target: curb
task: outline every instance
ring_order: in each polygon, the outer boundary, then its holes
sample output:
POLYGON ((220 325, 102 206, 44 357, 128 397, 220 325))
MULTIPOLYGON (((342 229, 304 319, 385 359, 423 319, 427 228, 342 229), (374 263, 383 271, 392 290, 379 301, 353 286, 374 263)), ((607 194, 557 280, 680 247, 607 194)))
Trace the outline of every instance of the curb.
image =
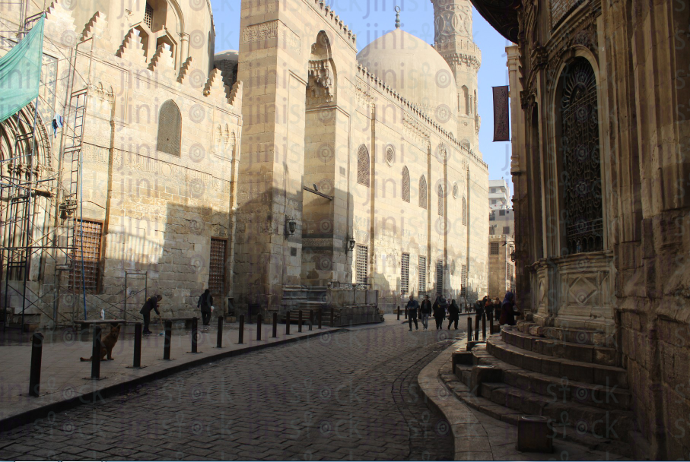
POLYGON ((44 417, 51 412, 56 413, 65 411, 83 404, 92 404, 112 396, 123 394, 143 384, 169 376, 189 369, 216 361, 276 346, 313 338, 328 333, 334 333, 343 330, 342 328, 334 328, 325 332, 319 332, 265 344, 251 346, 242 349, 229 351, 210 356, 200 358, 124 382, 108 386, 102 389, 80 395, 70 399, 50 404, 34 409, 0 420, 0 432, 5 432, 44 417))

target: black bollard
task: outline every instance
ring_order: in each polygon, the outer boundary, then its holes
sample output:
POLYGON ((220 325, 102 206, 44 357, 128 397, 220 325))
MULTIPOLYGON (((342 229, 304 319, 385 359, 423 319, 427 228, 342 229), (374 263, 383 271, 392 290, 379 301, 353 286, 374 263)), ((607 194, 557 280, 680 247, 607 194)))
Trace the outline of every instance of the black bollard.
POLYGON ((141 354, 142 332, 142 324, 138 322, 135 325, 134 349, 133 358, 133 368, 141 368, 141 354))
POLYGON ((479 327, 480 317, 478 314, 475 318, 475 327, 474 325, 475 339, 477 341, 479 341, 479 327))
POLYGON ((259 314, 257 316, 257 341, 261 341, 262 332, 262 316, 263 315, 259 314))
POLYGON ((470 316, 468 316, 467 321, 467 329, 468 335, 467 337, 469 342, 473 340, 472 331, 472 317, 470 316))
POLYGON ((494 334, 494 319, 493 312, 489 317, 489 321, 490 329, 489 331, 491 336, 494 334))
POLYGON ((318 317, 318 329, 322 329, 322 319, 323 309, 321 308, 319 308, 318 317))
POLYGON ((238 344, 242 344, 243 343, 244 331, 244 315, 240 315, 239 320, 239 339, 238 344))
POLYGON ((278 316, 277 312, 274 312, 273 315, 273 327, 272 336, 273 338, 277 338, 277 326, 278 316))
POLYGON ((483 314, 482 317, 482 338, 485 342, 486 340, 486 314, 483 314))
POLYGON ((397 319, 399 322, 400 318, 400 314, 401 314, 400 310, 400 306, 398 306, 397 309, 397 319))
POLYGON ((192 349, 191 353, 197 353, 197 338, 198 318, 193 316, 192 321, 192 326, 191 345, 191 349, 192 349))
POLYGON ((303 317, 302 310, 299 310, 298 315, 298 332, 301 333, 302 331, 302 327, 303 317))
POLYGON ((313 310, 310 310, 309 315, 309 331, 312 331, 313 329, 314 317, 313 310))
POLYGON ((40 333, 34 333, 32 337, 32 346, 31 365, 30 374, 29 395, 31 396, 38 397, 40 390, 40 383, 41 363, 42 357, 43 335, 40 333))
POLYGON ((172 325, 172 321, 166 319, 164 326, 164 360, 170 360, 171 338, 172 325))
POLYGON ((404 311, 404 318, 407 319, 408 319, 408 315, 407 310, 406 308, 404 311))
POLYGON ((93 330, 92 357, 91 379, 100 379, 100 370, 101 348, 101 327, 97 325, 94 325, 93 330))
POLYGON ((223 316, 219 316, 218 318, 218 322, 217 343, 217 348, 222 348, 223 327, 224 320, 223 316))
POLYGON ((290 335, 290 325, 291 315, 291 311, 287 311, 286 316, 286 335, 290 335))

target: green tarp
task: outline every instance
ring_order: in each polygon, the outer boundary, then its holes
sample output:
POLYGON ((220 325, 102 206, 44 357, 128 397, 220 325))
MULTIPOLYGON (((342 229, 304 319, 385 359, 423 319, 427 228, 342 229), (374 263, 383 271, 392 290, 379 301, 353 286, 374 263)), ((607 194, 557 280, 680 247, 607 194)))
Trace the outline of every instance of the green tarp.
POLYGON ((0 58, 0 122, 2 122, 20 110, 38 96, 39 89, 42 60, 44 17, 42 16, 27 35, 2 58, 0 58))

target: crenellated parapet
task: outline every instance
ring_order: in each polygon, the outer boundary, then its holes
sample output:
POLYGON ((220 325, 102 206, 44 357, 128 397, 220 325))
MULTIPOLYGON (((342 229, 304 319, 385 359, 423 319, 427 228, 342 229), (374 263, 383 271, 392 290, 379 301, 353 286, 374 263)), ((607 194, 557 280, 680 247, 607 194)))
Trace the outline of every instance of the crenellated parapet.
POLYGON ((337 31, 356 49, 356 36, 349 27, 345 24, 343 22, 330 6, 326 5, 325 0, 305 0, 308 1, 313 1, 313 5, 322 15, 330 20, 337 31))

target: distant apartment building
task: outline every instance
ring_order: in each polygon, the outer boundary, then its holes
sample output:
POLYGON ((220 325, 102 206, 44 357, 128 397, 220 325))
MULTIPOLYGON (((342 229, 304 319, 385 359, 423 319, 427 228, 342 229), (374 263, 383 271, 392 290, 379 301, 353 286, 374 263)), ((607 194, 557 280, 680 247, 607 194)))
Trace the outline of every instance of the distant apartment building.
POLYGON ((515 264, 512 258, 515 249, 514 232, 514 213, 510 205, 509 187, 505 179, 499 180, 489 180, 489 203, 490 207, 489 222, 489 270, 488 293, 489 297, 502 299, 507 291, 515 291, 515 264))

